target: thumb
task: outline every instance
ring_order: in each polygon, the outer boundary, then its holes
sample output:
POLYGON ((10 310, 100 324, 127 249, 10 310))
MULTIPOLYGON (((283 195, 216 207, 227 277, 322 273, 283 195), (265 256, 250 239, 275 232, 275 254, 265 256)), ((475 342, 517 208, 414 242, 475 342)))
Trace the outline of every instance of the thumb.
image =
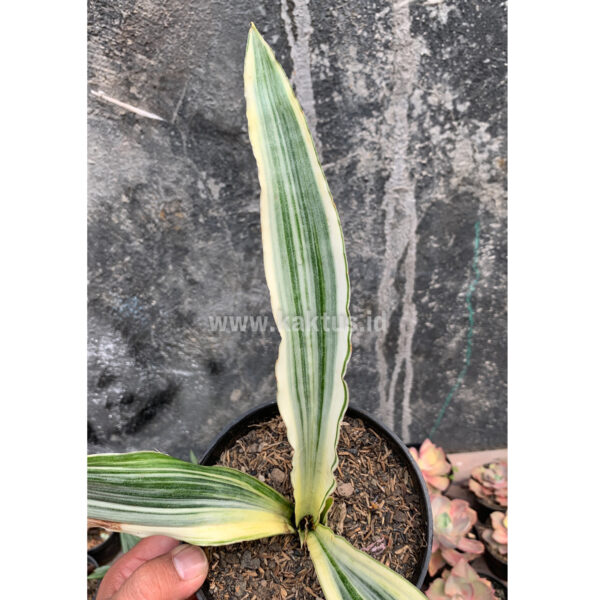
POLYGON ((208 570, 208 562, 206 556, 201 548, 181 543, 168 553, 148 561, 138 567, 124 583, 111 600, 186 600, 201 586, 206 578, 208 570))

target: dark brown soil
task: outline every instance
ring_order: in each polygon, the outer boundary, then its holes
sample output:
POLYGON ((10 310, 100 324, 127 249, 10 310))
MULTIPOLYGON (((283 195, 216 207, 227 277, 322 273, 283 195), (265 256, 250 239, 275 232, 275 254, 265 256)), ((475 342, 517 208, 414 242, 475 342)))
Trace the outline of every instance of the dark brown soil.
POLYGON ((99 528, 91 528, 87 530, 87 551, 98 546, 108 539, 111 534, 110 533, 99 528))
MULTIPOLYGON (((426 548, 426 535, 420 508, 420 501, 407 470, 385 441, 359 419, 347 418, 342 424, 338 453, 337 488, 327 524, 338 534, 342 535, 356 547, 367 552, 408 579, 415 577, 417 568, 426 548)), ((206 549, 210 564, 209 578, 204 588, 214 600, 240 599, 245 600, 281 598, 285 600, 310 600, 323 597, 306 548, 301 548, 297 536, 287 535, 222 547, 206 549)), ((280 416, 257 426, 221 455, 219 464, 237 468, 266 482, 292 500, 293 493, 289 477, 291 469, 291 451, 280 416)))
POLYGON ((93 579, 91 580, 87 580, 87 596, 88 600, 93 600, 102 580, 100 579, 93 579))

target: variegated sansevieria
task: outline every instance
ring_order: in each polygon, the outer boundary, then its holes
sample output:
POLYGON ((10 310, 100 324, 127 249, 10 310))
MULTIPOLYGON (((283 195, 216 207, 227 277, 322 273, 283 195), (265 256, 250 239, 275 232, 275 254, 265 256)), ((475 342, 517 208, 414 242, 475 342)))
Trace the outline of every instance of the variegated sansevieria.
POLYGON ((252 476, 227 467, 194 465, 157 452, 91 455, 88 459, 88 524, 141 537, 164 534, 190 543, 215 546, 281 534, 298 533, 302 542, 307 544, 326 600, 423 600, 423 594, 405 579, 365 553, 357 550, 326 527, 328 510, 332 506, 340 424, 348 403, 347 387, 343 379, 350 352, 349 286, 346 257, 340 222, 301 109, 288 80, 266 42, 252 24, 248 37, 244 74, 250 140, 256 158, 261 189, 260 206, 265 269, 274 317, 282 338, 276 368, 278 406, 293 452, 291 477, 294 493, 295 506, 275 490, 252 476))
POLYGON ((294 532, 292 521, 293 508, 287 500, 272 488, 255 478, 236 470, 224 467, 211 467, 194 465, 157 452, 137 452, 124 454, 101 454, 88 456, 88 518, 92 524, 142 537, 155 534, 167 535, 193 544, 214 546, 294 532))
POLYGON ((336 535, 328 528, 319 524, 314 530, 307 533, 307 545, 320 583, 327 600, 422 600, 426 598, 422 592, 403 577, 364 552, 356 549, 341 537, 336 535))
POLYGON ((328 497, 335 487, 334 471, 337 464, 337 446, 340 424, 347 405, 347 389, 343 377, 350 352, 349 286, 346 257, 340 222, 303 113, 286 76, 270 48, 253 25, 248 36, 244 74, 249 134, 257 164, 261 189, 261 219, 265 272, 270 293, 273 313, 281 338, 276 369, 278 407, 286 426, 289 441, 294 451, 292 478, 294 492, 296 525, 304 518, 315 524, 321 520, 328 497))

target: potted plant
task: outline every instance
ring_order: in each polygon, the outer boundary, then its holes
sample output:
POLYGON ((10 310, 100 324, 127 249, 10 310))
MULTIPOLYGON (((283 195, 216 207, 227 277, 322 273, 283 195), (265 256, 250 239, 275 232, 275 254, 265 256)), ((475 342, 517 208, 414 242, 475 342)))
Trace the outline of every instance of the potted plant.
POLYGON ((468 563, 465 559, 461 559, 451 570, 444 570, 442 576, 433 581, 427 590, 426 595, 429 600, 505 600, 496 594, 496 592, 491 581, 486 578, 479 575, 468 563))
MULTIPOLYGON (((267 464, 270 483, 289 484, 294 503, 266 482, 266 474, 255 477, 243 471, 220 465, 196 465, 156 452, 93 455, 88 458, 88 513, 91 525, 140 536, 163 534, 197 545, 219 546, 279 536, 280 557, 296 557, 299 565, 295 580, 300 583, 308 570, 301 561, 309 556, 326 600, 343 598, 364 599, 424 599, 418 587, 428 562, 430 547, 428 532, 429 511, 426 494, 420 506, 422 550, 414 584, 376 559, 381 547, 388 548, 393 518, 370 519, 385 507, 386 490, 404 486, 408 496, 397 501, 420 503, 418 488, 425 485, 409 453, 405 452, 407 469, 398 476, 392 472, 378 482, 386 460, 396 459, 402 444, 382 450, 379 469, 370 464, 369 483, 377 493, 366 499, 372 512, 365 513, 368 543, 359 550, 335 532, 344 530, 340 498, 353 499, 362 480, 345 481, 346 471, 370 454, 368 450, 354 456, 351 443, 338 457, 338 440, 346 437, 354 443, 368 437, 375 446, 381 441, 381 431, 366 424, 342 420, 348 405, 347 387, 343 379, 350 352, 349 285, 344 245, 339 219, 302 112, 286 76, 266 43, 252 24, 248 38, 244 75, 249 133, 258 168, 261 187, 261 219, 265 269, 275 320, 282 338, 276 368, 279 424, 267 422, 264 435, 283 427, 289 443, 290 464, 267 464), (337 465, 341 482, 336 489, 335 473, 337 465), (375 527, 382 538, 373 539, 375 527)), ((248 569, 268 587, 267 595, 273 595, 273 584, 281 597, 289 594, 278 575, 268 582, 265 567, 250 554, 242 556, 248 569)), ((393 551, 396 557, 411 553, 411 539, 393 551)), ((316 595, 308 585, 296 597, 316 595)), ((211 567, 211 573, 223 568, 224 559, 211 567)), ((284 558, 272 557, 273 566, 284 558)))
POLYGON ((431 499, 433 518, 433 542, 432 553, 428 568, 429 574, 432 578, 445 564, 455 566, 461 561, 469 562, 484 552, 484 546, 479 540, 475 539, 472 530, 477 518, 476 513, 464 499, 450 499, 442 495, 434 495, 431 499))
MULTIPOLYGON (((406 448, 393 432, 389 431, 363 411, 350 406, 342 423, 338 448, 340 459, 334 503, 328 516, 328 526, 338 534, 343 534, 353 544, 404 575, 410 582, 420 585, 426 572, 427 535, 424 529, 428 505, 427 490, 406 448), (382 522, 389 523, 385 528, 380 527, 382 522)), ((270 592, 280 594, 281 588, 270 583, 267 589, 263 589, 264 578, 276 578, 287 592, 295 593, 300 588, 300 598, 311 596, 309 592, 302 596, 301 590, 312 589, 316 585, 310 560, 291 536, 282 543, 276 538, 240 543, 225 549, 215 548, 207 550, 211 564, 218 564, 220 568, 211 570, 199 598, 217 598, 247 593, 262 598, 270 592)), ((274 402, 252 410, 223 431, 201 459, 202 464, 232 466, 266 480, 286 497, 293 494, 290 482, 291 448, 287 442, 285 428, 274 402)))
POLYGON ((508 520, 507 513, 496 511, 491 514, 485 527, 480 528, 480 536, 484 544, 486 552, 485 559, 488 565, 494 574, 503 580, 507 580, 508 550, 508 520))
POLYGON ((508 472, 506 460, 498 460, 477 467, 472 470, 468 485, 469 489, 474 495, 479 521, 484 524, 493 511, 505 511, 508 505, 508 472))

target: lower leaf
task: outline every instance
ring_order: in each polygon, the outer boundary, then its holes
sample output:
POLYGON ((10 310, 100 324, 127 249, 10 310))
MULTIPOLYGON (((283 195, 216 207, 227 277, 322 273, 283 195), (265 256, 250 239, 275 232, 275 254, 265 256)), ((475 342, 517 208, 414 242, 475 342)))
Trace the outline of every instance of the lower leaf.
POLYGON ((367 554, 356 549, 344 539, 336 535, 328 528, 319 524, 313 531, 308 532, 306 538, 311 558, 324 594, 327 600, 426 600, 425 595, 406 579, 367 554))
POLYGON ((293 509, 290 503, 274 489, 250 475, 225 467, 194 465, 157 452, 137 452, 125 454, 103 454, 88 456, 88 517, 90 525, 143 537, 158 534, 166 535, 192 544, 216 546, 294 532, 292 523, 293 509))

